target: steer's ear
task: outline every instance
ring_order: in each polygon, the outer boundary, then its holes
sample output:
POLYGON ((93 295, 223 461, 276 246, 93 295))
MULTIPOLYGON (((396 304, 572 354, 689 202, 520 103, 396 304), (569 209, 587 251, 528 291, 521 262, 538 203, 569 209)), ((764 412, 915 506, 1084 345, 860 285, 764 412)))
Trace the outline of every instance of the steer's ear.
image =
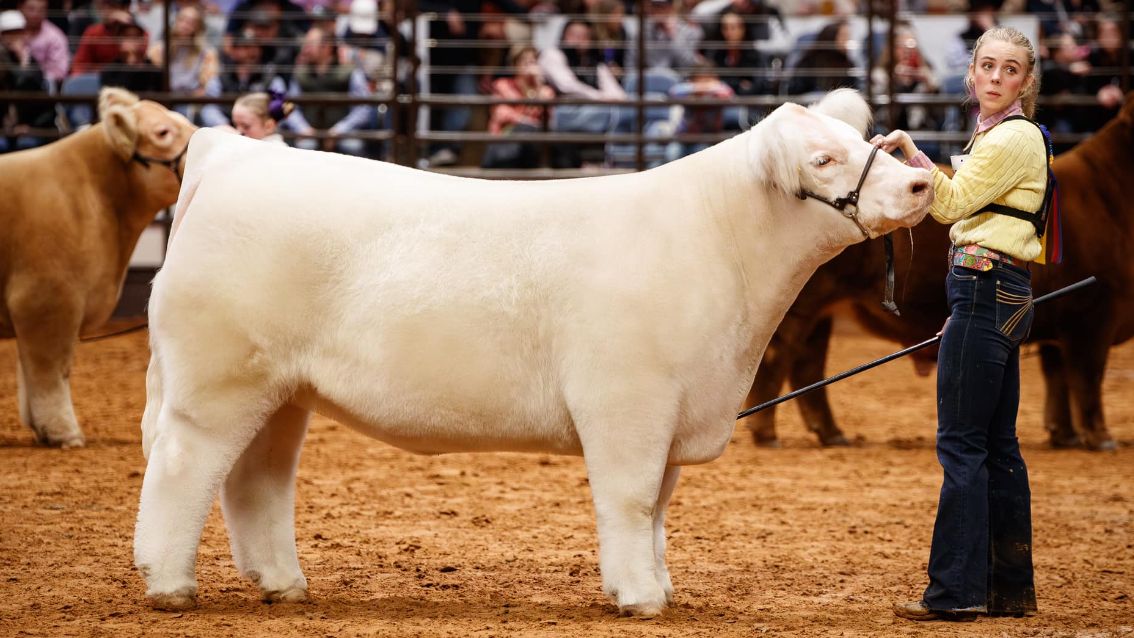
POLYGON ((793 144, 790 137, 815 123, 806 121, 817 119, 802 107, 793 103, 786 103, 775 110, 759 125, 753 129, 750 145, 750 156, 754 174, 769 188, 791 195, 797 194, 800 189, 800 167, 804 160, 802 146, 796 134, 793 144))
POLYGON ((139 98, 134 94, 127 90, 115 87, 105 87, 99 91, 99 109, 100 119, 107 108, 114 105, 131 106, 139 102, 139 98))
POLYGON ((872 118, 870 107, 858 92, 852 89, 843 88, 832 91, 811 107, 814 111, 830 116, 848 123, 857 131, 865 136, 871 126, 872 118))
POLYGON ((124 160, 128 160, 132 157, 136 147, 138 134, 137 127, 137 117, 132 107, 118 104, 114 104, 100 111, 105 134, 110 145, 114 152, 124 160))

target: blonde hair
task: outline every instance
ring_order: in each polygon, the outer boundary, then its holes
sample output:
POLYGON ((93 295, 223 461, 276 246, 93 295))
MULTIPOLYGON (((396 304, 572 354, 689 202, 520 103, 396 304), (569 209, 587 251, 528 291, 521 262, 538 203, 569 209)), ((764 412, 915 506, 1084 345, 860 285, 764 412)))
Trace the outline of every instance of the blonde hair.
POLYGON ((973 101, 975 92, 973 74, 979 50, 984 43, 991 40, 1003 42, 1026 50, 1028 67, 1026 73, 1030 80, 1021 90, 1019 97, 1024 114, 1030 118, 1034 117, 1036 101, 1040 87, 1040 76, 1035 49, 1028 37, 1014 27, 998 26, 985 31, 975 42, 971 56, 970 64, 965 76, 964 83, 969 99, 973 101))
POLYGON ((294 109, 294 104, 289 101, 283 101, 282 96, 274 102, 267 92, 256 92, 239 97, 233 106, 239 106, 247 109, 263 120, 269 119, 279 122, 288 116, 294 109))

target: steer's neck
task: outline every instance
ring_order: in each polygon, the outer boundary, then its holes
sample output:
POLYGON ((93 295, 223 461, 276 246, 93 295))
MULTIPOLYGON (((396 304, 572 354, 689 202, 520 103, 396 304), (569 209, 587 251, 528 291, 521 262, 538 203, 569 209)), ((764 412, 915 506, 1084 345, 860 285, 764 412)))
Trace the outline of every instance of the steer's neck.
POLYGON ((172 203, 162 201, 141 171, 167 171, 163 166, 151 166, 148 170, 135 162, 122 159, 110 145, 100 123, 64 139, 75 145, 77 156, 87 158, 83 168, 92 197, 98 200, 90 209, 94 215, 105 216, 96 222, 108 229, 106 232, 112 233, 116 242, 114 249, 117 272, 124 273, 138 238, 160 209, 172 203))
POLYGON ((721 254, 732 258, 735 269, 745 288, 744 322, 749 326, 745 354, 752 375, 776 328, 802 288, 820 265, 834 257, 845 248, 853 223, 833 209, 827 210, 813 200, 800 200, 794 195, 768 188, 753 172, 747 158, 748 135, 740 135, 681 161, 694 174, 713 177, 701 185, 702 215, 715 220, 721 254))

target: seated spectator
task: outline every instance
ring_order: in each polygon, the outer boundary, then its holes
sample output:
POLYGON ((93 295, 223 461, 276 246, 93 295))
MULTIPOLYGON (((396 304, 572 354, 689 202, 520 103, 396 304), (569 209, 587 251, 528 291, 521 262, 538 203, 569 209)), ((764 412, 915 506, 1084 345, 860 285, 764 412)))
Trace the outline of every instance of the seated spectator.
MULTIPOLYGON (((663 68, 677 70, 694 66, 697 62, 703 59, 697 51, 697 46, 702 37, 701 28, 678 13, 672 0, 649 0, 647 5, 645 69, 663 68)), ((625 55, 626 69, 628 73, 636 73, 638 66, 637 44, 631 41, 625 55)))
MULTIPOLYGON (((628 97, 608 65, 601 61, 601 53, 594 48, 590 24, 582 20, 572 18, 564 25, 558 48, 547 48, 539 54, 539 64, 550 85, 562 96, 600 100, 624 100, 628 97)), ((618 109, 612 105, 592 104, 565 104, 555 107, 551 128, 556 131, 586 133, 603 133, 613 130, 618 116, 618 109)), ((552 160, 554 167, 579 167, 582 163, 581 147, 575 143, 556 146, 552 160)))
MULTIPOLYGON (((1092 50, 1088 58, 1092 70, 1086 81, 1088 93, 1096 95, 1097 106, 1091 109, 1090 117, 1097 129, 1117 115, 1125 98, 1121 86, 1123 43, 1122 30, 1118 16, 1111 14, 1101 14, 1097 21, 1096 45, 1092 50)), ((1130 59, 1134 60, 1134 51, 1129 52, 1130 59)))
POLYGON ((708 24, 717 24, 725 13, 734 13, 741 16, 746 26, 746 37, 752 42, 768 40, 772 38, 772 20, 782 23, 782 17, 779 9, 767 0, 715 0, 698 3, 693 13, 702 22, 708 24))
POLYGON ((1025 13, 1036 14, 1040 21, 1041 35, 1042 42, 1064 33, 1079 37, 1086 35, 1086 27, 1091 17, 1102 10, 1098 0, 1026 0, 1024 7, 1025 13))
MULTIPOLYGON (((150 36, 152 40, 158 40, 164 38, 165 10, 165 3, 161 0, 132 0, 129 9, 135 20, 150 36)), ((175 16, 180 7, 174 7, 172 12, 175 16)))
POLYGON ((114 86, 124 88, 136 93, 155 92, 163 90, 164 77, 160 69, 151 63, 147 56, 147 38, 144 29, 131 18, 129 22, 121 24, 118 30, 119 55, 112 61, 102 66, 99 72, 101 86, 114 86))
POLYGON ((48 7, 48 0, 20 0, 17 6, 26 21, 26 32, 28 39, 28 49, 48 80, 56 89, 68 73, 70 62, 70 51, 66 34, 57 26, 46 19, 48 7))
MULTIPOLYGON (((922 95, 938 93, 940 85, 933 68, 923 54, 917 37, 911 24, 904 20, 898 22, 895 31, 895 44, 892 77, 890 73, 890 48, 884 45, 876 64, 872 70, 870 79, 875 95, 885 95, 892 90, 895 95, 906 94, 917 94, 922 95)), ((944 109, 920 104, 904 105, 900 104, 892 108, 884 106, 877 114, 875 120, 886 124, 889 129, 940 131, 945 119, 944 109)), ((939 143, 927 140, 919 143, 920 148, 931 158, 941 159, 941 148, 939 143)))
POLYGON ((301 37, 310 27, 310 20, 302 7, 288 0, 239 0, 232 8, 226 28, 226 35, 233 38, 244 31, 246 27, 253 25, 253 19, 264 21, 269 20, 273 22, 279 37, 290 39, 301 37))
MULTIPOLYGON (((1091 70, 1091 65, 1086 60, 1090 52, 1089 47, 1080 45, 1072 33, 1064 33, 1057 36, 1050 47, 1050 58, 1041 61, 1041 73, 1040 94, 1046 96, 1089 95, 1086 79, 1091 70)), ((1044 124, 1054 133, 1086 132, 1092 127, 1086 119, 1084 109, 1080 106, 1060 104, 1045 104, 1037 108, 1035 119, 1044 124)), ((1056 144, 1057 153, 1070 147, 1056 144)))
POLYGON ((824 15, 847 16, 854 15, 858 9, 855 0, 797 0, 788 4, 788 8, 796 15, 824 15))
POLYGON ((849 73, 856 67, 848 55, 848 46, 850 30, 849 24, 844 19, 829 23, 822 28, 791 70, 791 77, 787 88, 789 95, 799 95, 817 92, 825 92, 842 87, 858 88, 858 83, 849 73))
MULTIPOLYGON (((108 0, 108 10, 101 14, 103 21, 91 25, 84 31, 72 62, 71 75, 76 75, 97 72, 105 65, 116 61, 121 54, 120 40, 124 29, 141 29, 127 9, 130 0, 108 0)), ((142 32, 144 40, 148 39, 143 29, 142 32)))
MULTIPOLYGON (((389 100, 394 94, 395 83, 390 63, 386 55, 380 51, 369 49, 363 49, 358 52, 356 63, 366 79, 367 87, 370 96, 389 100)), ((368 109, 371 118, 362 128, 376 131, 389 129, 391 123, 389 105, 378 103, 377 107, 368 109)), ((390 148, 385 140, 368 139, 363 141, 365 146, 364 153, 366 157, 381 159, 385 159, 390 148)))
MULTIPOLYGON (((538 56, 535 49, 529 46, 520 48, 510 57, 515 76, 498 78, 492 84, 492 96, 500 98, 535 98, 550 99, 554 97, 554 91, 546 85, 538 63, 538 56)), ((492 107, 488 129, 493 135, 504 136, 514 132, 529 132, 542 130, 542 126, 548 107, 540 105, 510 104, 497 104, 492 107)), ((530 143, 513 142, 509 143, 491 143, 487 146, 482 162, 482 168, 533 168, 540 164, 538 148, 530 143)))
MULTIPOLYGON (((47 90, 47 80, 29 49, 26 28, 26 20, 21 12, 16 10, 0 11, 0 91, 42 93, 47 90)), ((0 152, 20 150, 37 146, 46 141, 29 134, 33 128, 53 127, 55 114, 53 105, 47 104, 15 104, 0 101, 0 152)))
MULTIPOLYGON (((245 30, 233 39, 229 48, 230 54, 221 56, 221 72, 206 84, 205 96, 218 97, 223 94, 239 94, 272 90, 285 93, 287 89, 286 82, 276 73, 274 65, 261 63, 262 51, 255 36, 251 30, 245 30)), ((205 126, 230 125, 229 113, 219 104, 209 104, 201 108, 200 115, 201 123, 205 126)))
POLYGON ((588 18, 592 26, 594 46, 602 62, 606 65, 617 78, 621 78, 626 68, 625 61, 628 39, 624 24, 625 7, 621 0, 597 0, 587 11, 588 18))
POLYGON ((225 47, 229 47, 236 33, 251 32, 261 48, 261 55, 264 63, 273 65, 276 71, 286 80, 290 79, 291 68, 298 54, 298 43, 309 28, 310 20, 299 7, 286 0, 244 0, 235 9, 226 28, 225 47))
POLYGON ((295 108, 293 103, 285 100, 284 94, 276 92, 257 92, 242 96, 235 101, 232 111, 233 128, 241 135, 279 145, 288 146, 278 131, 279 123, 285 120, 295 108))
MULTIPOLYGON (((207 44, 205 37, 204 17, 200 8, 191 4, 179 10, 171 27, 172 38, 170 44, 171 61, 169 66, 170 76, 169 90, 174 93, 198 96, 204 95, 206 86, 217 75, 219 63, 217 51, 207 44)), ((164 42, 159 41, 149 48, 149 59, 157 66, 163 66, 164 42)))
POLYGON ((88 1, 81 0, 77 2, 73 2, 67 12, 66 24, 59 27, 67 34, 73 53, 75 48, 74 43, 78 42, 85 31, 92 25, 103 21, 108 13, 123 8, 128 8, 129 2, 124 3, 119 0, 92 0, 88 1))
MULTIPOLYGON (((680 99, 690 98, 727 99, 734 97, 734 93, 730 86, 721 80, 711 62, 701 61, 691 72, 688 80, 674 85, 669 91, 670 97, 680 99)), ((677 134, 698 134, 719 133, 724 131, 724 105, 685 105, 677 130, 677 134)), ((707 141, 695 142, 678 142, 674 141, 667 150, 667 160, 672 161, 707 148, 713 144, 707 141)))
POLYGON ((755 95, 769 93, 771 83, 764 74, 769 65, 766 56, 754 48, 749 32, 749 26, 742 15, 732 10, 727 10, 720 15, 718 23, 705 40, 702 55, 719 69, 728 73, 722 73, 722 79, 738 95, 755 95))
POLYGON ((977 39, 987 30, 998 24, 997 15, 1003 0, 968 0, 968 19, 965 30, 957 34, 956 38, 952 40, 946 51, 946 64, 948 68, 943 71, 946 76, 965 76, 971 57, 971 53, 977 39))
MULTIPOLYGON (((890 73, 890 48, 884 45, 876 65, 870 73, 874 92, 880 95, 888 93, 891 89, 896 94, 933 94, 938 92, 939 84, 933 69, 921 50, 917 37, 909 23, 899 23, 895 30, 895 56, 893 64, 893 87, 889 86, 891 78, 890 73)), ((934 118, 927 107, 920 105, 898 107, 896 121, 892 123, 891 129, 900 128, 904 130, 935 129, 939 125, 938 118, 934 118)))
MULTIPOLYGON (((357 66, 340 62, 333 33, 314 25, 305 36, 292 79, 290 91, 292 96, 325 94, 336 95, 348 94, 352 97, 365 98, 371 95, 365 73, 357 66)), ((333 137, 317 141, 311 138, 298 140, 296 147, 312 149, 318 146, 327 151, 333 150, 354 155, 361 155, 365 144, 360 139, 343 137, 363 128, 372 121, 372 106, 362 104, 349 107, 344 105, 308 106, 297 108, 288 120, 288 126, 301 135, 310 135, 318 131, 325 131, 333 137)))
POLYGON ((384 55, 388 55, 390 48, 390 36, 395 30, 391 28, 387 16, 380 13, 378 0, 351 0, 348 17, 346 21, 346 28, 340 40, 342 44, 350 49, 351 56, 357 61, 361 59, 362 51, 376 51, 384 55))

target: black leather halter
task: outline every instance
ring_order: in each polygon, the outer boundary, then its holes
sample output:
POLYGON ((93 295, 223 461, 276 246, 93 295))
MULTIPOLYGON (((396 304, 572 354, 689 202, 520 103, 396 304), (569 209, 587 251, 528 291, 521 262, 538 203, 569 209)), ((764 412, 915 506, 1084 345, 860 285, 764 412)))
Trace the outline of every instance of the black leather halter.
POLYGON ((831 200, 807 190, 801 190, 796 196, 802 200, 810 197, 827 204, 839 211, 846 217, 856 224, 865 238, 869 239, 869 233, 858 218, 858 203, 861 189, 878 151, 880 147, 874 146, 871 151, 855 188, 842 197, 831 200), (854 212, 846 210, 848 205, 854 207, 854 212))
POLYGON ((166 167, 173 172, 178 181, 182 182, 182 176, 179 170, 179 165, 181 160, 187 152, 188 144, 174 157, 169 160, 150 157, 140 154, 136 149, 131 158, 132 161, 136 161, 144 167, 148 169, 151 163, 161 165, 166 167))
MULTIPOLYGON (((796 196, 802 200, 810 197, 833 207, 856 224, 866 239, 870 238, 868 231, 858 218, 858 202, 863 184, 880 147, 874 146, 871 151, 855 188, 842 197, 831 200, 806 190, 801 190, 796 196), (855 207, 853 212, 847 210, 847 205, 855 207)), ((895 276, 893 262, 893 247, 892 238, 887 233, 884 237, 886 277, 885 286, 885 295, 882 304, 885 309, 895 315, 901 315, 894 300, 895 276)))

